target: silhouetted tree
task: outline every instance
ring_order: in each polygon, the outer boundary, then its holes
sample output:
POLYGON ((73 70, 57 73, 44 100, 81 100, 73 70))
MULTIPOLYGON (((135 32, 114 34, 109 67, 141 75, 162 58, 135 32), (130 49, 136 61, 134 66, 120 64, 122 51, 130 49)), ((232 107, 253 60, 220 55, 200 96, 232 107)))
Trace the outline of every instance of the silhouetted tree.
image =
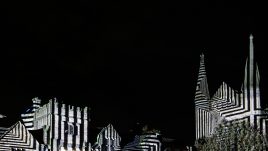
POLYGON ((211 137, 204 138, 197 140, 196 145, 197 150, 204 151, 210 151, 215 150, 215 151, 219 150, 224 151, 237 151, 235 150, 242 151, 261 151, 267 148, 268 147, 267 143, 266 138, 260 131, 252 126, 248 123, 244 122, 240 123, 236 123, 234 124, 230 122, 225 122, 227 123, 221 124, 216 128, 216 129, 214 133, 211 137))

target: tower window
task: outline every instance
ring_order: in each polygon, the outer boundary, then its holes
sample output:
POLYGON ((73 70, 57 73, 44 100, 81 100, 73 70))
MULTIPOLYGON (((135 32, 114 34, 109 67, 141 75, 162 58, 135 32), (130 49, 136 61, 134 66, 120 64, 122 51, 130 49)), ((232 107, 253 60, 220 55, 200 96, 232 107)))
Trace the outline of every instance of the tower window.
POLYGON ((72 124, 68 124, 68 134, 73 135, 74 135, 74 126, 72 124))

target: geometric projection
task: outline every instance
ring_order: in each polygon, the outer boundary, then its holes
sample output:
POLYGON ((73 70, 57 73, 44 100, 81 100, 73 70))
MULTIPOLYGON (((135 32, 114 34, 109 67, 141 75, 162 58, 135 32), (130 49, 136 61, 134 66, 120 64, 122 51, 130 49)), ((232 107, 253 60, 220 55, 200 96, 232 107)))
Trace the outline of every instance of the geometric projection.
POLYGON ((91 147, 95 150, 93 151, 114 151, 121 150, 120 148, 120 144, 121 138, 111 124, 110 123, 107 127, 103 128, 99 134, 98 134, 97 138, 97 142, 91 147))
POLYGON ((18 150, 37 151, 47 151, 47 149, 44 145, 40 145, 38 141, 34 139, 31 133, 27 130, 23 124, 20 121, 18 122, 6 130, 4 134, 0 136, 0 151, 9 151, 18 150))
POLYGON ((64 104, 58 102, 56 98, 55 99, 51 99, 48 103, 41 106, 41 99, 35 98, 31 100, 33 101, 32 107, 29 108, 25 113, 21 114, 22 119, 25 125, 28 130, 39 130, 43 131, 43 141, 50 151, 66 150, 71 151, 91 151, 91 145, 88 139, 89 137, 89 124, 90 120, 89 115, 89 111, 88 107, 81 108, 79 107, 64 104))
POLYGON ((140 136, 135 136, 134 141, 126 145, 123 149, 123 151, 161 151, 161 144, 159 136, 161 136, 157 133, 148 133, 140 136))
POLYGON ((253 127, 258 129, 265 135, 267 132, 267 123, 268 119, 267 115, 261 107, 260 96, 260 90, 259 85, 260 79, 259 70, 256 61, 254 58, 253 35, 250 35, 249 40, 249 58, 247 58, 244 73, 244 81, 240 91, 235 90, 229 86, 224 82, 222 84, 216 92, 211 98, 209 94, 207 79, 204 60, 204 56, 205 55, 201 54, 200 59, 200 65, 195 95, 195 104, 196 126, 196 139, 207 137, 211 136, 216 128, 222 121, 226 121, 235 123, 244 121, 250 123, 253 127))
POLYGON ((6 131, 10 130, 8 128, 0 127, 0 139, 2 135, 6 133, 6 131))
POLYGON ((24 124, 28 130, 34 130, 33 124, 34 116, 35 111, 40 108, 41 104, 41 100, 36 97, 32 99, 33 105, 32 103, 32 107, 31 107, 24 112, 26 113, 21 114, 22 120, 24 124))

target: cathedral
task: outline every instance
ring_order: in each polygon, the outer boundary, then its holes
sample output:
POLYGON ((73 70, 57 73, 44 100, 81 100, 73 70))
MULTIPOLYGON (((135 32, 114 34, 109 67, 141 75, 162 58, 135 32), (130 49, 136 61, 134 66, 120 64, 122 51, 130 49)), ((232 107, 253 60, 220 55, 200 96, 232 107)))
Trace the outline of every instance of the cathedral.
MULTIPOLYGON (((29 151, 120 151, 131 151, 135 150, 140 151, 159 151, 163 150, 161 140, 161 135, 158 133, 146 133, 135 136, 134 140, 122 147, 120 146, 121 138, 118 133, 111 124, 102 129, 97 136, 96 141, 92 146, 89 140, 91 136, 89 131, 90 115, 88 107, 78 107, 59 103, 57 99, 51 99, 47 103, 42 105, 41 100, 37 98, 32 98, 32 105, 25 112, 21 114, 21 120, 9 127, 0 127, 0 151, 26 150, 29 151), (41 136, 40 140, 35 134, 38 132, 41 136)), ((265 135, 268 133, 268 115, 261 106, 260 93, 260 78, 258 66, 254 57, 253 35, 249 36, 249 54, 245 64, 244 75, 244 80, 242 84, 241 90, 236 90, 230 87, 227 83, 223 82, 213 96, 210 96, 207 80, 205 65, 205 58, 202 53, 200 57, 200 64, 195 95, 195 104, 196 140, 202 138, 211 136, 219 125, 224 122, 240 123, 245 122, 250 124, 255 128, 259 130, 265 135)), ((7 117, 0 114, 0 120, 7 117)))
MULTIPOLYGON (((97 136, 96 142, 91 146, 89 139, 91 136, 89 130, 90 119, 89 108, 87 107, 82 108, 64 104, 59 102, 56 98, 50 100, 42 106, 40 98, 32 98, 32 106, 28 108, 25 112, 21 114, 21 120, 9 127, 0 127, 0 151, 120 151, 130 151, 134 150, 139 151, 161 151, 161 141, 158 133, 146 134, 140 136, 136 136, 133 142, 129 143, 124 147, 120 147, 121 138, 111 124, 101 130, 97 136)), ((0 114, 0 120, 7 117, 0 114)))
MULTIPOLYGON (((21 120, 9 127, 0 127, 0 151, 11 151, 15 150, 26 151, 81 151, 131 151, 135 150, 139 151, 159 151, 163 150, 161 140, 161 135, 158 133, 145 133, 139 136, 135 136, 134 140, 123 147, 120 146, 121 138, 118 133, 111 124, 102 129, 97 136, 96 142, 91 146, 89 139, 91 137, 89 130, 90 118, 89 107, 82 108, 61 103, 56 99, 49 100, 48 103, 42 105, 41 100, 37 98, 32 98, 32 105, 25 112, 21 114, 21 120), (40 139, 35 133, 40 133, 40 139)), ((200 64, 195 95, 196 140, 202 138, 211 136, 219 125, 225 121, 237 123, 244 122, 250 123, 254 127, 258 129, 265 135, 267 134, 268 116, 261 106, 260 93, 260 78, 258 66, 254 57, 253 36, 249 36, 249 56, 246 61, 244 73, 244 79, 241 90, 235 90, 226 83, 224 81, 212 97, 210 95, 206 75, 204 55, 200 55, 200 64)), ((0 114, 0 120, 7 117, 0 114)))
POLYGON ((88 139, 89 137, 89 124, 90 120, 89 115, 89 111, 88 107, 82 108, 63 104, 58 102, 57 99, 51 99, 47 104, 41 105, 41 100, 37 98, 32 98, 32 106, 27 109, 25 113, 21 114, 22 122, 20 121, 8 128, 2 128, 2 133, 0 136, 0 150, 6 151, 10 150, 45 151, 57 151, 61 150, 65 151, 91 151, 91 144, 88 139), (41 136, 41 139, 37 140, 38 135, 41 136), (35 138, 32 134, 37 134, 38 134, 35 138))
POLYGON ((204 137, 208 137, 214 132, 215 128, 224 121, 233 122, 245 122, 249 123, 254 127, 258 129, 265 135, 267 132, 268 116, 261 107, 260 92, 259 84, 260 80, 259 70, 256 61, 254 58, 253 35, 250 35, 249 40, 249 57, 247 58, 244 73, 244 81, 242 85, 241 90, 237 91, 232 88, 224 82, 222 84, 218 89, 215 94, 211 97, 209 93, 203 53, 200 57, 200 65, 197 83, 195 95, 195 101, 196 135, 196 140, 204 137))

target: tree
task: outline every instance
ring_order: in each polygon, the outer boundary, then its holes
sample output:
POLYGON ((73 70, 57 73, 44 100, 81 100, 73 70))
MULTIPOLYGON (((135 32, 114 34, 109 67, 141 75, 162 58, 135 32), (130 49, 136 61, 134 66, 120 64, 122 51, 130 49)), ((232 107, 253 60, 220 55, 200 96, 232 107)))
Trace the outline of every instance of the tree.
POLYGON ((227 122, 219 125, 216 129, 214 133, 211 137, 203 138, 199 140, 197 140, 196 145, 197 149, 201 151, 221 150, 222 151, 237 151, 235 150, 241 151, 239 150, 248 151, 261 151, 267 148, 268 146, 266 139, 266 137, 257 129, 252 126, 248 123, 244 122, 240 123, 235 123, 227 122))

